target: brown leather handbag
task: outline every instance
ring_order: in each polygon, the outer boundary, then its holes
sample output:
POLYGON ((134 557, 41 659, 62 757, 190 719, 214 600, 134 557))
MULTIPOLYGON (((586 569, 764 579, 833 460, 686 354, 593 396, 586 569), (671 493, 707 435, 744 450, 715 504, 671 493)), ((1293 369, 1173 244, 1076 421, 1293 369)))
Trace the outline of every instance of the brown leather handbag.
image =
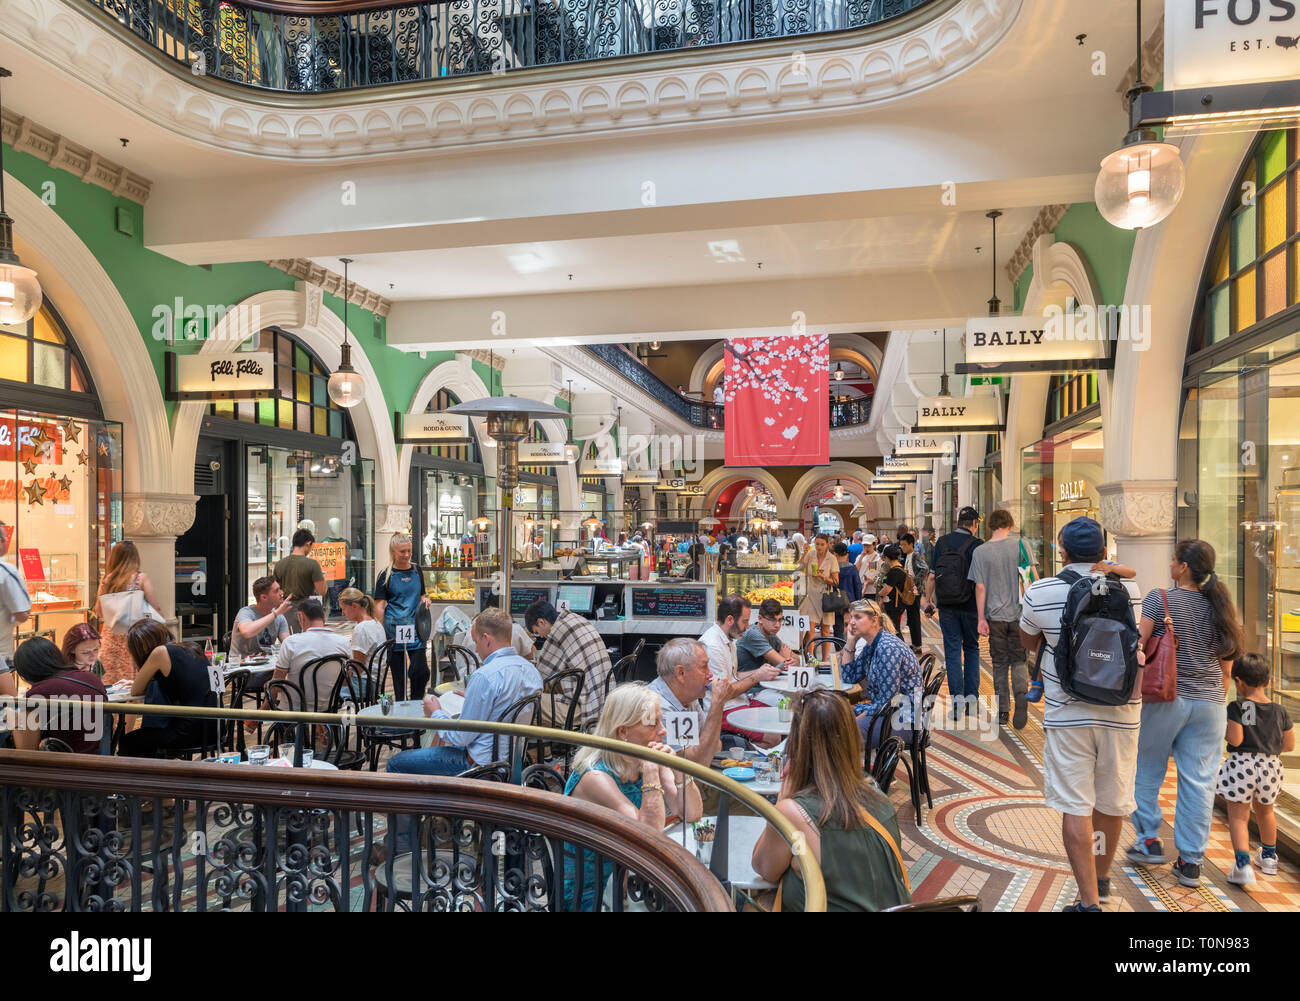
POLYGON ((1142 679, 1142 699, 1144 703, 1170 703, 1177 697, 1177 659, 1178 639, 1175 633, 1167 602, 1167 590, 1161 590, 1165 616, 1163 634, 1150 636, 1144 647, 1145 663, 1142 679))

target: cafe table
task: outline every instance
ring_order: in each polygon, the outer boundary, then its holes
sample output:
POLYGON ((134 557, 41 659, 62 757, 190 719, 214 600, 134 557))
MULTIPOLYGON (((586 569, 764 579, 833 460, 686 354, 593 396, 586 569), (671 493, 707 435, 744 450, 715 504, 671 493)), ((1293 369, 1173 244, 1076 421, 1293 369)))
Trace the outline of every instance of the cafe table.
POLYGON ((780 710, 769 707, 762 708, 745 708, 735 710, 728 714, 727 721, 733 728, 761 733, 774 733, 784 735, 790 734, 791 724, 790 719, 780 720, 780 710))
MULTIPOLYGON (((750 892, 775 888, 776 884, 763 879, 753 870, 752 861, 753 850, 767 823, 762 817, 732 816, 728 818, 702 818, 716 824, 715 846, 709 868, 722 883, 733 891, 750 892), (719 839, 725 824, 726 837, 719 839)), ((666 830, 665 834, 693 854, 698 854, 694 826, 678 824, 666 830)))

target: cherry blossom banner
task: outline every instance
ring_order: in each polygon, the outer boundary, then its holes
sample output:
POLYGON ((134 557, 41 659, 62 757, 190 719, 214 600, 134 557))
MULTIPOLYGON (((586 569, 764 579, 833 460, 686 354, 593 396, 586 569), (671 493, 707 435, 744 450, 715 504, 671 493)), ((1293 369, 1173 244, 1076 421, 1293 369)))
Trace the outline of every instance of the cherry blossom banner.
POLYGON ((829 419, 828 398, 829 360, 828 335, 731 338, 725 342, 725 465, 734 466, 826 465, 829 461, 829 419))

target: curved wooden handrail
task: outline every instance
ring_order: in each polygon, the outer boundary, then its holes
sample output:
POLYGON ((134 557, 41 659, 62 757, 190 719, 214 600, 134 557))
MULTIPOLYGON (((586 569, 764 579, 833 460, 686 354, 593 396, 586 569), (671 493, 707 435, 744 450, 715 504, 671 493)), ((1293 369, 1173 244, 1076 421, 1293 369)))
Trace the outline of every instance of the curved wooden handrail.
POLYGON ((284 809, 302 808, 390 813, 433 814, 485 821, 506 826, 525 826, 532 832, 563 839, 593 850, 647 879, 680 910, 731 910, 731 901, 721 885, 697 859, 678 844, 628 821, 608 808, 520 786, 455 778, 378 773, 242 768, 177 761, 154 761, 144 770, 137 759, 27 751, 0 751, 0 786, 38 787, 150 798, 157 797, 264 805, 284 809))
MULTIPOLYGON (((451 730, 499 734, 533 740, 575 744, 610 750, 622 755, 650 761, 689 775, 743 803, 775 829, 799 856, 805 890, 805 911, 824 911, 826 906, 824 878, 817 859, 803 849, 804 839, 793 823, 769 802, 741 784, 708 767, 678 756, 664 754, 642 746, 585 733, 530 725, 447 719, 378 717, 373 726, 407 729, 451 730)), ((61 701, 74 701, 116 715, 157 715, 196 718, 352 726, 357 724, 358 716, 327 713, 228 709, 132 703, 110 703, 89 699, 70 698, 61 701)), ((628 820, 610 810, 622 831, 628 828, 628 820)), ((9 700, 15 707, 27 703, 26 699, 9 700)), ((0 763, 7 754, 30 753, 0 751, 0 763)), ((90 761, 104 761, 104 757, 88 756, 90 761)), ((236 782, 243 779, 230 776, 229 781, 236 782)))

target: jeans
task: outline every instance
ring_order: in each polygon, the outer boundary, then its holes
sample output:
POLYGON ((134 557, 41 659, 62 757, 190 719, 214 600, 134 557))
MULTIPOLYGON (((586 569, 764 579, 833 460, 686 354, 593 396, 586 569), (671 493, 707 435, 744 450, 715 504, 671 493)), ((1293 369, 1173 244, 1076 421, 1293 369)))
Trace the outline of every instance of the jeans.
MULTIPOLYGON (((436 746, 425 748, 416 748, 400 752, 389 759, 385 771, 391 773, 454 776, 472 767, 465 748, 450 746, 436 746)), ((411 851, 417 832, 415 821, 410 817, 397 817, 396 821, 395 840, 397 854, 411 851)))
POLYGON ((978 619, 975 612, 961 609, 939 608, 939 620, 943 637, 945 664, 948 678, 949 693, 953 697, 978 695, 980 679, 978 619))
POLYGON ((1179 855, 1186 862, 1200 864, 1208 845, 1213 808, 1215 781, 1221 758, 1227 717, 1225 702, 1187 699, 1180 696, 1170 703, 1149 703, 1142 706, 1135 788, 1136 809, 1131 818, 1139 839, 1158 838, 1163 818, 1158 796, 1166 775, 1169 756, 1173 755, 1177 776, 1177 796, 1174 825, 1174 842, 1179 855))
POLYGON ((393 648, 389 654, 389 666, 393 679, 393 690, 398 700, 419 700, 424 697, 430 676, 425 647, 421 646, 411 649, 393 648), (407 694, 408 674, 410 695, 407 694))
POLYGON ((988 620, 992 674, 1000 713, 1010 712, 1009 688, 1017 705, 1025 701, 1028 687, 1028 670, 1025 659, 1026 655, 1019 634, 1019 621, 1003 622, 988 620), (1007 682, 1010 673, 1010 686, 1007 682))
POLYGON ((922 644, 921 599, 920 594, 911 606, 904 606, 906 623, 910 634, 911 646, 915 649, 920 648, 922 644))

